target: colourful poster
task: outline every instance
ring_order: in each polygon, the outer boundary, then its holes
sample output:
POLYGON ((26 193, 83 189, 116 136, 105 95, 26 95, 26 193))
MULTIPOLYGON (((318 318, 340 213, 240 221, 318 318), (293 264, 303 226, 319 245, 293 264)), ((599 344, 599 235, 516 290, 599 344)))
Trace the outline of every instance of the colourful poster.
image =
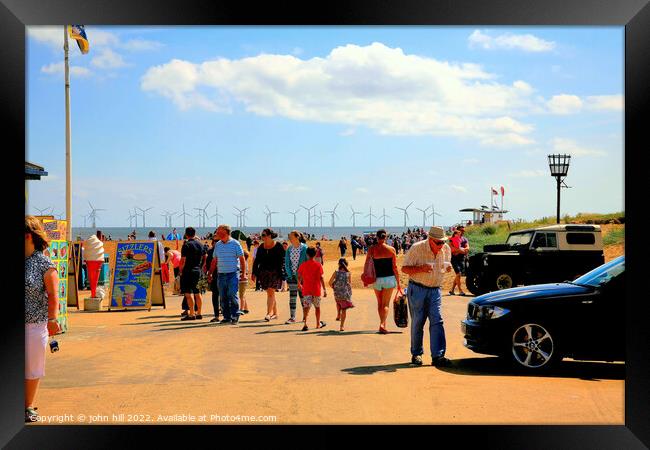
POLYGON ((68 328, 67 321, 67 301, 68 279, 68 243, 66 240, 67 222, 62 220, 53 220, 43 219, 44 228, 50 243, 44 254, 49 257, 56 267, 59 281, 58 292, 59 306, 58 321, 61 328, 61 332, 66 332, 68 328))
POLYGON ((153 273, 153 257, 157 242, 150 241, 148 242, 130 242, 117 243, 115 257, 113 264, 113 282, 111 292, 111 308, 150 307, 150 299, 149 295, 153 273))

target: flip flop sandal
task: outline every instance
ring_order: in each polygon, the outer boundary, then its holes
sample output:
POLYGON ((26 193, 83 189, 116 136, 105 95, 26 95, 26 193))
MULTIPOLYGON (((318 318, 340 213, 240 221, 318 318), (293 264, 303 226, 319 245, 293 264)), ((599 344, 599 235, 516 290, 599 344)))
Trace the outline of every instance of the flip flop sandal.
POLYGON ((264 318, 264 320, 268 322, 269 320, 270 322, 271 317, 272 316, 266 315, 264 318))
POLYGON ((272 315, 270 318, 270 320, 275 320, 279 317, 276 315, 272 315))
POLYGON ((302 329, 301 331, 308 331, 308 329, 309 329, 307 325, 305 325, 302 329))

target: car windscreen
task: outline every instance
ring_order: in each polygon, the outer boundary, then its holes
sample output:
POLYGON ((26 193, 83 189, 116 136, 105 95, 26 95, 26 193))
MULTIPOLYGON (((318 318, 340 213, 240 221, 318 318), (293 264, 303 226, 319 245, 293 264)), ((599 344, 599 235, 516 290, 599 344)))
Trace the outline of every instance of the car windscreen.
POLYGON ((513 233, 509 235, 506 244, 513 245, 528 245, 532 237, 533 232, 528 232, 524 233, 513 233))
POLYGON ((596 287, 605 284, 625 271, 625 261, 624 257, 619 257, 579 277, 574 281, 576 284, 587 285, 596 287))

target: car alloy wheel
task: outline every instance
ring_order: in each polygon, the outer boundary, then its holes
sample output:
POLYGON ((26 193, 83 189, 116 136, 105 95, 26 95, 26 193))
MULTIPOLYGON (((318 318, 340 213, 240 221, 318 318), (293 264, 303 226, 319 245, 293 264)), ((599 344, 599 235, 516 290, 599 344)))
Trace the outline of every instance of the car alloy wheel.
POLYGON ((550 365, 552 361, 556 360, 556 345, 549 331, 541 325, 532 323, 527 323, 516 329, 512 337, 512 353, 514 360, 522 366, 531 369, 537 369, 550 365))
POLYGON ((505 273, 498 275, 496 278, 496 286, 498 290, 507 289, 512 288, 514 284, 513 279, 511 275, 506 273, 505 273))

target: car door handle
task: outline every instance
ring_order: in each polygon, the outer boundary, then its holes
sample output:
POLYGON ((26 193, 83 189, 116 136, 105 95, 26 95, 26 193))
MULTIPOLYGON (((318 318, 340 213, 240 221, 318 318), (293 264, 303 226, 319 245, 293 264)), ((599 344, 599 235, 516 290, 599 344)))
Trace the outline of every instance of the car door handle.
POLYGON ((584 300, 580 303, 587 304, 592 304, 593 302, 593 300, 584 300))

